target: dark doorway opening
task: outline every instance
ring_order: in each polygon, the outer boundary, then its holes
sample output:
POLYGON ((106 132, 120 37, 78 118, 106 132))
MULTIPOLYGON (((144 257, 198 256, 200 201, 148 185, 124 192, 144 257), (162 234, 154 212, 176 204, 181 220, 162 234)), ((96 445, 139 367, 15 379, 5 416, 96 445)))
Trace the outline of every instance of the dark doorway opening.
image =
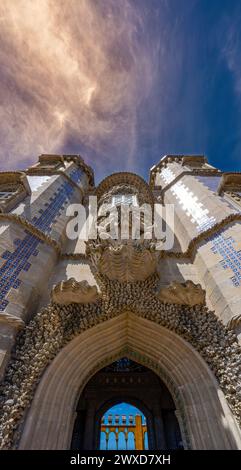
POLYGON ((183 447, 179 425, 175 412, 175 404, 169 391, 165 385, 153 371, 127 358, 123 358, 102 369, 93 376, 85 387, 79 399, 76 411, 77 415, 74 426, 71 448, 78 450, 89 450, 102 448, 103 432, 112 432, 112 440, 106 439, 107 450, 114 441, 116 446, 133 445, 133 437, 135 446, 140 446, 140 439, 137 443, 134 431, 137 423, 139 431, 141 426, 142 438, 142 446, 151 449, 182 449, 183 447), (136 408, 138 412, 129 412, 124 414, 118 413, 110 413, 111 408, 122 405, 136 408), (128 437, 128 428, 135 436, 128 437), (124 426, 128 422, 128 426, 124 426), (120 434, 120 438, 116 438, 120 434))

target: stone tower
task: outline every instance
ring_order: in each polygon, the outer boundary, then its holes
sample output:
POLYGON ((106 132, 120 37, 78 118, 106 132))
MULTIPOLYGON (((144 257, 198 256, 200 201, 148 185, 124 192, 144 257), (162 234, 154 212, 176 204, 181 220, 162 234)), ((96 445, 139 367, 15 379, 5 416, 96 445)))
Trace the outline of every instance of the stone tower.
MULTIPOLYGON (((219 449, 241 449, 241 358, 239 345, 241 330, 241 173, 223 173, 209 164, 204 156, 166 155, 150 171, 149 184, 136 174, 126 172, 111 174, 95 187, 93 170, 78 155, 41 155, 37 164, 25 171, 0 173, 0 349, 1 401, 0 436, 2 449, 98 449, 100 427, 109 405, 123 399, 138 405, 145 415, 150 448, 219 449), (134 219, 139 206, 145 204, 153 209, 175 207, 172 227, 164 209, 156 222, 165 226, 161 239, 143 236, 145 227, 152 228, 153 218, 142 216, 140 222, 140 238, 135 240, 118 235, 116 239, 98 237, 87 241, 69 236, 67 228, 80 204, 86 207, 93 196, 97 197, 98 225, 103 232, 112 219, 100 212, 106 203, 118 212, 122 206, 131 206, 134 219), (172 246, 166 243, 171 236, 172 246)), ((87 214, 90 227, 95 227, 91 211, 87 214)), ((121 421, 116 417, 115 426, 121 421)))

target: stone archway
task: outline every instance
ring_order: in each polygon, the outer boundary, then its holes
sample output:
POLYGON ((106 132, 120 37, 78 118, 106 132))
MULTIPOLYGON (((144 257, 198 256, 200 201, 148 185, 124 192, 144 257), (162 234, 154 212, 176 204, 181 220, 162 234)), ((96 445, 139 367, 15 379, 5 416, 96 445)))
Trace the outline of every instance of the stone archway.
MULTIPOLYGON (((133 426, 135 420, 128 408, 132 406, 143 414, 143 424, 145 424, 148 437, 148 449, 168 449, 183 448, 179 424, 176 415, 176 408, 170 392, 158 375, 153 370, 125 356, 98 371, 88 382, 81 393, 76 409, 77 414, 74 426, 71 448, 77 450, 84 450, 99 449, 101 432, 101 427, 105 426, 107 438, 110 429, 115 432, 115 440, 119 432, 123 432, 125 423, 133 426), (113 415, 112 407, 117 407, 113 415), (128 422, 131 415, 131 423, 128 422)), ((124 431, 126 437, 130 431, 127 427, 124 431)), ((139 444, 140 428, 137 435, 139 444)))
POLYGON ((101 428, 101 419, 107 411, 115 405, 117 405, 122 402, 129 404, 137 408, 140 412, 144 414, 146 420, 147 426, 148 441, 150 446, 149 448, 154 448, 153 441, 154 441, 153 436, 153 418, 150 411, 140 399, 127 396, 123 397, 125 398, 117 398, 109 400, 102 405, 98 410, 95 417, 96 419, 95 446, 96 449, 99 449, 100 434, 101 428))
POLYGON ((205 362, 193 347, 173 332, 153 322, 131 313, 123 313, 116 317, 94 326, 75 338, 61 350, 46 370, 38 386, 24 426, 19 449, 69 449, 75 417, 76 402, 83 388, 91 376, 104 366, 123 356, 123 352, 137 362, 142 363, 157 373, 169 389, 175 402, 182 435, 185 447, 195 449, 234 449, 241 448, 241 438, 239 429, 222 392, 213 374, 205 362))

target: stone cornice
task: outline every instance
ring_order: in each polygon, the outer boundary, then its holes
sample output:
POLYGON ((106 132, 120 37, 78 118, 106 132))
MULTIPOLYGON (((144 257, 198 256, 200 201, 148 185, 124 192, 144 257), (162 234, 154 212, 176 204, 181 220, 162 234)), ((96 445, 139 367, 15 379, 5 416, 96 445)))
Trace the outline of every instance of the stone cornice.
POLYGON ((60 254, 60 258, 63 259, 78 261, 88 261, 89 257, 84 253, 73 253, 63 252, 60 254))
POLYGON ((21 329, 25 326, 25 322, 20 318, 16 316, 9 314, 5 312, 1 312, 0 317, 0 323, 4 323, 13 327, 17 330, 21 329))
MULTIPOLYGON (((230 224, 236 221, 241 223, 241 214, 237 213, 235 214, 231 214, 219 222, 209 229, 199 234, 190 241, 188 247, 185 251, 173 251, 159 250, 159 258, 161 259, 165 258, 182 259, 190 258, 194 255, 197 250, 199 243, 203 241, 207 238, 213 235, 219 231, 224 229, 230 224)), ((85 261, 89 261, 90 259, 88 255, 83 253, 63 253, 59 254, 61 259, 65 259, 85 261)))
POLYGON ((61 245, 56 241, 49 236, 47 235, 37 228, 30 222, 26 219, 16 214, 4 213, 5 214, 0 214, 0 221, 2 220, 6 220, 10 222, 13 222, 19 225, 20 225, 29 231, 29 232, 54 249, 58 255, 61 253, 61 245))
POLYGON ((161 203, 164 204, 164 197, 166 192, 175 184, 181 179, 185 176, 221 176, 221 172, 219 170, 203 169, 205 170, 199 169, 194 169, 190 171, 186 170, 182 172, 178 175, 168 184, 162 189, 161 190, 161 194, 158 196, 161 197, 161 203))
POLYGON ((171 163, 175 162, 181 164, 182 166, 187 164, 189 165, 193 164, 195 165, 198 163, 203 164, 208 163, 208 162, 207 158, 203 155, 199 154, 195 155, 196 154, 169 154, 164 156, 163 156, 158 163, 151 168, 150 173, 150 178, 152 173, 152 172, 156 172, 163 167, 164 167, 168 164, 166 163, 171 163))
POLYGON ((20 171, 14 172, 0 172, 0 191, 9 191, 13 194, 5 200, 0 200, 0 212, 4 213, 9 211, 24 199, 26 196, 31 194, 31 189, 28 182, 27 178, 24 172, 20 171))
POLYGON ((185 164, 190 165, 202 164, 208 163, 207 158, 203 155, 185 155, 183 156, 182 157, 182 166, 187 165, 185 164))
POLYGON ((171 258, 191 258, 194 254, 197 249, 197 245, 204 240, 209 237, 222 230, 227 226, 233 222, 237 221, 241 222, 241 214, 237 213, 235 214, 231 214, 219 222, 209 229, 199 234, 190 241, 188 247, 184 252, 164 251, 160 251, 160 258, 166 258, 164 257, 171 258))
POLYGON ((222 174, 222 176, 217 192, 220 196, 224 191, 241 191, 241 172, 226 172, 222 174))
POLYGON ((28 192, 30 193, 31 192, 28 182, 24 181, 25 177, 25 172, 23 171, 11 171, 7 172, 0 172, 0 184, 4 183, 5 184, 23 184, 28 192))
POLYGON ((53 169, 41 169, 41 167, 37 169, 29 168, 31 169, 26 170, 26 175, 33 176, 62 176, 75 188, 80 192, 82 197, 84 197, 85 193, 82 187, 80 187, 77 183, 72 180, 70 176, 61 169, 57 170, 53 169))
MULTIPOLYGON (((26 229, 45 243, 53 248, 56 252, 60 259, 88 262, 90 259, 88 255, 84 253, 74 253, 62 252, 61 244, 56 241, 38 229, 30 222, 19 215, 6 213, 7 214, 0 214, 0 220, 6 220, 11 221, 20 225, 26 229)), ((197 250, 199 243, 203 241, 207 238, 213 235, 235 221, 241 222, 241 214, 237 213, 235 214, 231 214, 219 222, 209 229, 199 234, 190 241, 188 247, 185 251, 173 251, 159 250, 158 257, 161 259, 165 258, 182 259, 190 258, 194 255, 197 250)))
POLYGON ((158 171, 154 173, 154 179, 152 178, 151 182, 150 180, 150 185, 153 190, 157 189, 161 190, 161 195, 162 199, 164 199, 163 197, 166 191, 171 187, 184 176, 188 175, 189 176, 221 176, 222 174, 221 170, 215 169, 193 169, 191 170, 184 170, 180 173, 168 184, 163 189, 159 186, 155 186, 155 178, 158 171))
MULTIPOLYGON (((33 166, 27 169, 26 172, 28 174, 40 174, 41 170, 41 165, 48 164, 56 163, 56 165, 59 163, 69 162, 73 162, 74 163, 81 168, 82 168, 88 177, 90 186, 94 186, 94 175, 93 171, 91 167, 85 163, 84 159, 79 155, 54 155, 43 154, 39 156, 39 164, 33 166)), ((53 168, 53 170, 57 171, 59 170, 57 170, 53 168)), ((47 172, 49 171, 48 169, 47 172)))

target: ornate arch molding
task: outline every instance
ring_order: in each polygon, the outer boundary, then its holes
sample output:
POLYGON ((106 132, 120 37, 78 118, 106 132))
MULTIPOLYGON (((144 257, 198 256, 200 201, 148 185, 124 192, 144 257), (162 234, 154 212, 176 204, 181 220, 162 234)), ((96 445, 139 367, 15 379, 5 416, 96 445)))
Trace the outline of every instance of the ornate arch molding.
POLYGON ((111 190, 114 186, 123 185, 129 185, 135 187, 143 196, 144 201, 152 205, 154 204, 154 197, 152 192, 149 186, 144 179, 137 175, 133 173, 127 172, 118 172, 120 173, 115 173, 105 178, 98 186, 95 191, 95 194, 99 200, 105 193, 111 190))
POLYGON ((111 361, 116 357, 120 357, 120 352, 126 343, 132 344, 135 353, 144 355, 149 360, 161 365, 167 375, 171 374, 181 396, 189 432, 193 448, 237 448, 238 439, 234 440, 234 434, 227 419, 227 412, 212 375, 198 354, 185 342, 169 331, 144 319, 130 313, 120 315, 83 333, 81 342, 79 336, 69 343, 58 355, 46 371, 36 392, 33 404, 28 416, 20 448, 61 449, 67 449, 70 444, 74 420, 74 414, 77 398, 91 373, 96 370, 96 364, 103 366, 106 360, 111 361), (110 359, 109 350, 113 353, 110 359), (146 339, 152 338, 151 342, 146 339))
MULTIPOLYGON (((120 316, 122 312, 129 311, 136 316, 161 326, 182 338, 198 352, 206 362, 216 377, 233 413, 240 422, 241 407, 240 392, 240 374, 241 366, 240 351, 235 334, 227 328, 204 305, 191 306, 164 303, 155 295, 156 277, 133 283, 121 283, 105 280, 101 286, 102 292, 101 297, 96 303, 82 304, 71 304, 63 306, 51 304, 36 316, 32 320, 18 336, 15 350, 6 373, 5 381, 2 385, 2 414, 0 423, 1 443, 1 448, 10 448, 16 445, 21 433, 21 424, 24 420, 26 411, 30 405, 36 388, 44 371, 61 349, 77 336, 96 326, 103 325, 104 331, 109 325, 105 322, 120 316)), ((132 341, 136 340, 133 335, 132 341)))

